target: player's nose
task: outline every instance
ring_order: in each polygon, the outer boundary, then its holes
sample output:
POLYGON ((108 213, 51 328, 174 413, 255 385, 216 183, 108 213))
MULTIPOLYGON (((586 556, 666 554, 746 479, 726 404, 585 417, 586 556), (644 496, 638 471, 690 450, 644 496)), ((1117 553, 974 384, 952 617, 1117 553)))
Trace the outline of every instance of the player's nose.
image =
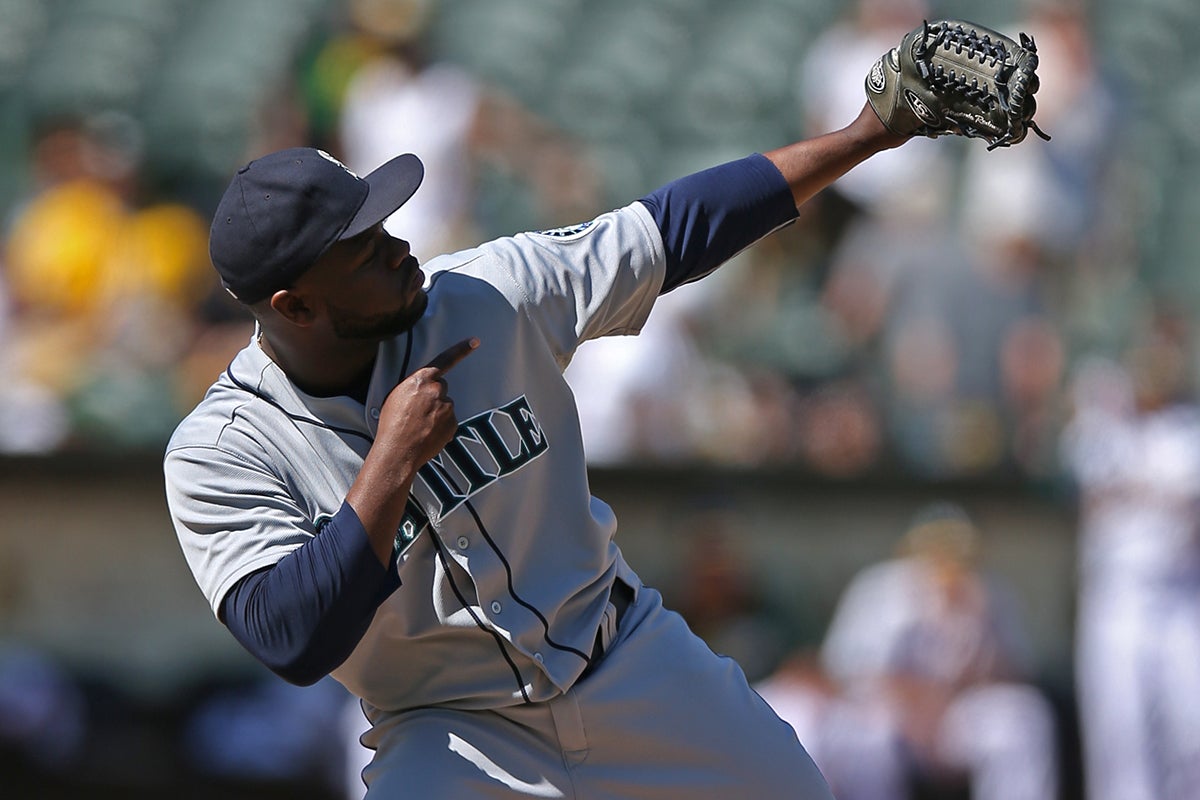
POLYGON ((408 257, 412 251, 410 245, 407 241, 394 237, 390 237, 391 257, 391 269, 398 269, 408 257))

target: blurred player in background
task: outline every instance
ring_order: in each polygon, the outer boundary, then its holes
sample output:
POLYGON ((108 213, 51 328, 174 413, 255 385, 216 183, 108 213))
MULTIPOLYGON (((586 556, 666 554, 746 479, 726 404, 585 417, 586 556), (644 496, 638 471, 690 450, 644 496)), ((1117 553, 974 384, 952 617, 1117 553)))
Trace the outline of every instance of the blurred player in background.
MULTIPOLYGON (((1009 588, 979 567, 980 531, 959 506, 939 502, 920 511, 901 541, 899 557, 864 569, 852 579, 839 602, 820 653, 825 672, 863 722, 858 753, 875 752, 884 759, 878 766, 844 760, 831 764, 831 769, 895 771, 895 751, 879 745, 889 727, 898 741, 909 780, 935 786, 969 785, 973 800, 1056 800, 1059 774, 1054 713, 1042 693, 1029 682, 1031 671, 1029 644, 1009 588)), ((829 776, 836 790, 840 775, 829 776)))
POLYGON ((816 653, 807 648, 799 648, 782 661, 774 672, 756 684, 755 689, 795 731, 822 772, 838 800, 904 800, 909 796, 910 768, 902 737, 888 709, 870 698, 859 698, 848 692, 825 669, 816 653))
POLYGON ((1182 800, 1195 797, 1200 783, 1200 410, 1186 392, 1191 374, 1188 364, 1189 326, 1178 316, 1163 313, 1121 363, 1096 358, 1083 364, 1074 383, 1075 417, 1064 433, 1063 452, 1079 486, 1081 509, 1079 572, 1080 585, 1076 637, 1076 675, 1087 792, 1089 800, 1182 800))
POLYGON ((453 64, 431 60, 424 40, 437 9, 436 0, 347 0, 353 36, 366 39, 369 55, 350 77, 341 100, 337 142, 348 166, 360 174, 367 174, 398 153, 413 152, 423 160, 427 178, 421 191, 389 218, 387 228, 399 235, 419 229, 424 235, 412 245, 420 260, 477 243, 477 172, 484 167, 519 176, 533 188, 541 218, 553 217, 552 225, 589 217, 597 211, 599 182, 583 153, 517 100, 453 64))

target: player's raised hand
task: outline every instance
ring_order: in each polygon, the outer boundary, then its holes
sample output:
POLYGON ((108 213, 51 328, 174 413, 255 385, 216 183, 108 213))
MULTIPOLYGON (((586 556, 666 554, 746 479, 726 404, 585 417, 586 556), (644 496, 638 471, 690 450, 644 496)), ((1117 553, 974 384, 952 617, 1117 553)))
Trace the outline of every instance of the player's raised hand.
POLYGON ((396 386, 389 394, 382 408, 375 446, 384 445, 398 457, 410 459, 415 467, 419 467, 434 457, 453 438, 458 424, 453 401, 449 394, 446 376, 451 369, 479 346, 479 340, 473 337, 458 342, 437 355, 425 366, 415 371, 396 386))

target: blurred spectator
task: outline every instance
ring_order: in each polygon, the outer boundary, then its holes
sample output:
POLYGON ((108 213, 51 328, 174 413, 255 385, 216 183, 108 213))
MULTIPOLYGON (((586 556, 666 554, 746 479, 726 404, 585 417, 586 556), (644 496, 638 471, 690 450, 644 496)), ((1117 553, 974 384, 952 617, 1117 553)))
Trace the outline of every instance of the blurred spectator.
POLYGON ((1024 316, 1008 327, 1000 346, 999 369, 1009 451, 1014 462, 1030 478, 1046 477, 1058 468, 1056 440, 1063 424, 1060 393, 1066 368, 1067 347, 1056 323, 1049 314, 1034 313, 1024 316))
POLYGON ((241 686, 233 686, 216 691, 197 706, 184 723, 183 742, 185 761, 203 777, 238 782, 248 785, 321 786, 333 796, 342 789, 345 760, 339 740, 339 722, 348 694, 340 684, 328 677, 312 686, 298 687, 267 672, 262 678, 241 686))
MULTIPOLYGON (((701 283, 684 286, 660 298, 651 317, 637 336, 610 337, 588 342, 577 350, 564 375, 576 398, 587 460, 589 464, 609 466, 642 462, 667 463, 706 457, 707 433, 722 385, 733 391, 743 386, 736 376, 716 374, 716 365, 703 353, 695 331, 712 301, 722 277, 718 274, 701 283)), ((722 430, 727 440, 738 438, 725 425, 722 430)), ((728 417, 729 407, 720 409, 723 417, 728 417)))
POLYGON ((882 432, 878 409, 864 382, 855 378, 828 382, 809 395, 802 403, 799 436, 801 451, 807 464, 818 474, 838 478, 852 478, 867 472, 878 465, 882 452, 882 432))
POLYGON ((214 288, 207 259, 207 225, 194 209, 169 202, 143 202, 139 195, 137 128, 129 119, 102 117, 58 122, 43 129, 33 147, 36 191, 16 212, 8 232, 3 262, 10 298, 7 345, 3 355, 10 379, 0 396, 0 450, 42 452, 73 445, 113 444, 125 447, 154 447, 162 442, 182 413, 172 378, 178 358, 189 349, 199 304, 214 288))
MULTIPOLYGON (((865 100, 863 81, 876 59, 899 43, 904 35, 932 16, 926 0, 857 0, 846 5, 841 18, 820 33, 806 49, 797 74, 796 95, 802 114, 802 129, 810 133, 837 129, 855 117, 865 100)), ((954 175, 950 150, 931 141, 915 141, 859 166, 833 184, 833 189, 862 211, 877 215, 917 212, 934 217, 948 209, 947 199, 954 175)))
POLYGON ((0 282, 0 334, 6 344, 0 352, 0 369, 9 377, 0 387, 0 454, 32 454, 51 452, 67 438, 69 424, 66 411, 57 395, 44 384, 25 375, 15 343, 15 327, 10 320, 9 301, 5 287, 0 282))
MULTIPOLYGON (((864 569, 852 579, 839 602, 820 653, 826 673, 858 707, 884 714, 901 739, 911 778, 936 786, 969 785, 974 800, 1054 800, 1058 790, 1058 767, 1054 716, 1046 698, 1030 681, 1031 669, 1023 627, 1007 587, 978 566, 980 532, 958 506, 937 503, 922 510, 902 539, 899 557, 864 569)), ((858 769, 875 769, 860 762, 858 769)))
POLYGON ((685 618, 692 630, 716 652, 734 659, 752 682, 760 680, 776 667, 789 646, 789 632, 783 616, 774 607, 760 583, 755 581, 750 566, 737 547, 737 526, 740 515, 732 508, 708 498, 700 503, 700 508, 683 519, 679 529, 685 552, 676 583, 667 594, 669 604, 685 618))
POLYGON ((613 337, 588 343, 578 350, 564 374, 576 397, 587 462, 596 465, 620 465, 646 460, 661 463, 696 457, 693 434, 688 421, 688 409, 680 407, 679 397, 689 397, 704 405, 703 376, 707 368, 688 330, 686 303, 669 302, 686 296, 686 291, 665 296, 638 337, 613 337))
POLYGON ((800 649, 788 657, 778 669, 757 684, 755 689, 783 720, 792 726, 801 742, 821 771, 838 800, 902 800, 908 796, 909 776, 902 740, 890 717, 883 708, 847 695, 841 686, 828 675, 816 654, 800 649))
MULTIPOLYGON (((393 234, 412 241, 415 255, 422 260, 478 243, 475 171, 482 165, 527 177, 540 204, 539 216, 547 228, 592 217, 596 212, 598 183, 581 152, 572 147, 545 122, 497 87, 484 84, 460 67, 431 58, 423 38, 437 4, 432 0, 347 0, 353 36, 369 40, 360 50, 369 55, 347 80, 340 106, 339 143, 348 167, 364 175, 399 153, 415 152, 425 164, 426 178, 420 192, 385 223, 393 234)), ((329 47, 344 48, 343 40, 335 39, 329 47)))
POLYGON ((1190 396, 1190 327, 1181 316, 1161 314, 1120 363, 1097 358, 1083 362, 1073 383, 1075 416, 1063 435, 1063 456, 1079 486, 1081 511, 1078 614, 1076 629, 1076 677, 1087 790, 1090 800, 1170 800, 1195 797, 1200 781, 1200 523, 1195 512, 1200 503, 1200 410, 1190 396))
POLYGON ((1046 274, 1043 279, 1059 279, 1049 271, 1074 263, 1097 235, 1102 205, 1110 193, 1103 189, 1114 162, 1114 149, 1120 139, 1120 117, 1114 94, 1093 53, 1090 18, 1084 0, 1023 0, 1025 15, 1013 26, 1034 36, 1039 56, 1038 123, 1053 139, 989 152, 983 147, 968 148, 961 198, 962 225, 971 244, 982 251, 999 253, 1002 261, 1032 262, 1032 268, 1046 274))
POLYGON ((823 268, 838 224, 821 213, 809 215, 805 206, 797 223, 773 234, 739 257, 743 263, 708 280, 721 280, 691 325, 708 374, 699 376, 700 384, 694 396, 707 396, 726 421, 718 430, 710 424, 711 411, 693 427, 704 458, 718 463, 749 465, 799 462, 823 475, 851 478, 877 467, 884 445, 878 403, 859 363, 862 356, 835 314, 818 301, 823 268))
POLYGON ((1046 298, 1046 289, 1027 260, 1017 253, 996 254, 969 247, 948 222, 927 221, 914 227, 899 217, 863 218, 851 225, 831 263, 830 274, 821 299, 853 353, 846 359, 861 386, 869 387, 883 417, 887 449, 899 457, 901 463, 926 476, 995 474, 1016 468, 1026 474, 1042 474, 1054 465, 1054 445, 1060 420, 1056 412, 1067 350, 1046 298))
POLYGON ((43 771, 68 771, 80 761, 88 732, 87 707, 84 693, 71 674, 49 654, 26 642, 0 642, 0 752, 15 752, 26 762, 43 771))
POLYGON ((48 774, 55 771, 67 772, 77 766, 83 754, 89 729, 89 714, 85 693, 69 670, 51 654, 27 640, 20 622, 27 591, 26 568, 15 549, 6 547, 0 554, 0 754, 16 754, 20 761, 48 774))
POLYGON ((40 125, 30 150, 31 191, 5 223, 6 244, 2 255, 5 347, 0 357, 7 378, 0 392, 0 452, 37 454, 58 448, 70 434, 64 384, 76 366, 74 354, 83 351, 91 334, 74 324, 74 318, 86 304, 103 254, 108 249, 128 191, 131 154, 102 137, 96 126, 73 119, 50 119, 40 125))

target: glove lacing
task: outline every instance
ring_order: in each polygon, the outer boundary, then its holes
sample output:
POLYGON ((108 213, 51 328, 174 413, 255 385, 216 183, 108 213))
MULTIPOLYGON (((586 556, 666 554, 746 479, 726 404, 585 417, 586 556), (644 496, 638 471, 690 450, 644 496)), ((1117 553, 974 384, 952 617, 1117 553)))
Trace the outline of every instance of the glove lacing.
MULTIPOLYGON (((913 50, 914 61, 922 77, 934 91, 964 97, 989 113, 998 103, 1010 119, 1009 130, 1002 136, 989 143, 988 151, 1015 144, 1013 130, 1027 126, 1048 142, 1050 138, 1032 119, 1033 108, 1025 109, 1027 88, 1024 80, 1009 82, 1003 72, 1015 68, 1008 63, 1009 51, 1003 42, 991 40, 992 36, 943 21, 934 32, 925 20, 923 33, 913 50), (946 70, 943 65, 930 66, 932 56, 929 51, 938 47, 961 56, 965 48, 967 57, 985 67, 994 68, 993 82, 996 88, 995 95, 974 76, 968 86, 966 74, 957 74, 953 68, 946 70)), ((966 135, 991 138, 975 127, 948 120, 945 126, 966 135)), ((1036 46, 1032 37, 1021 32, 1021 46, 1031 53, 1031 69, 1037 66, 1036 46)), ((921 133, 927 135, 938 131, 927 126, 921 133)))

